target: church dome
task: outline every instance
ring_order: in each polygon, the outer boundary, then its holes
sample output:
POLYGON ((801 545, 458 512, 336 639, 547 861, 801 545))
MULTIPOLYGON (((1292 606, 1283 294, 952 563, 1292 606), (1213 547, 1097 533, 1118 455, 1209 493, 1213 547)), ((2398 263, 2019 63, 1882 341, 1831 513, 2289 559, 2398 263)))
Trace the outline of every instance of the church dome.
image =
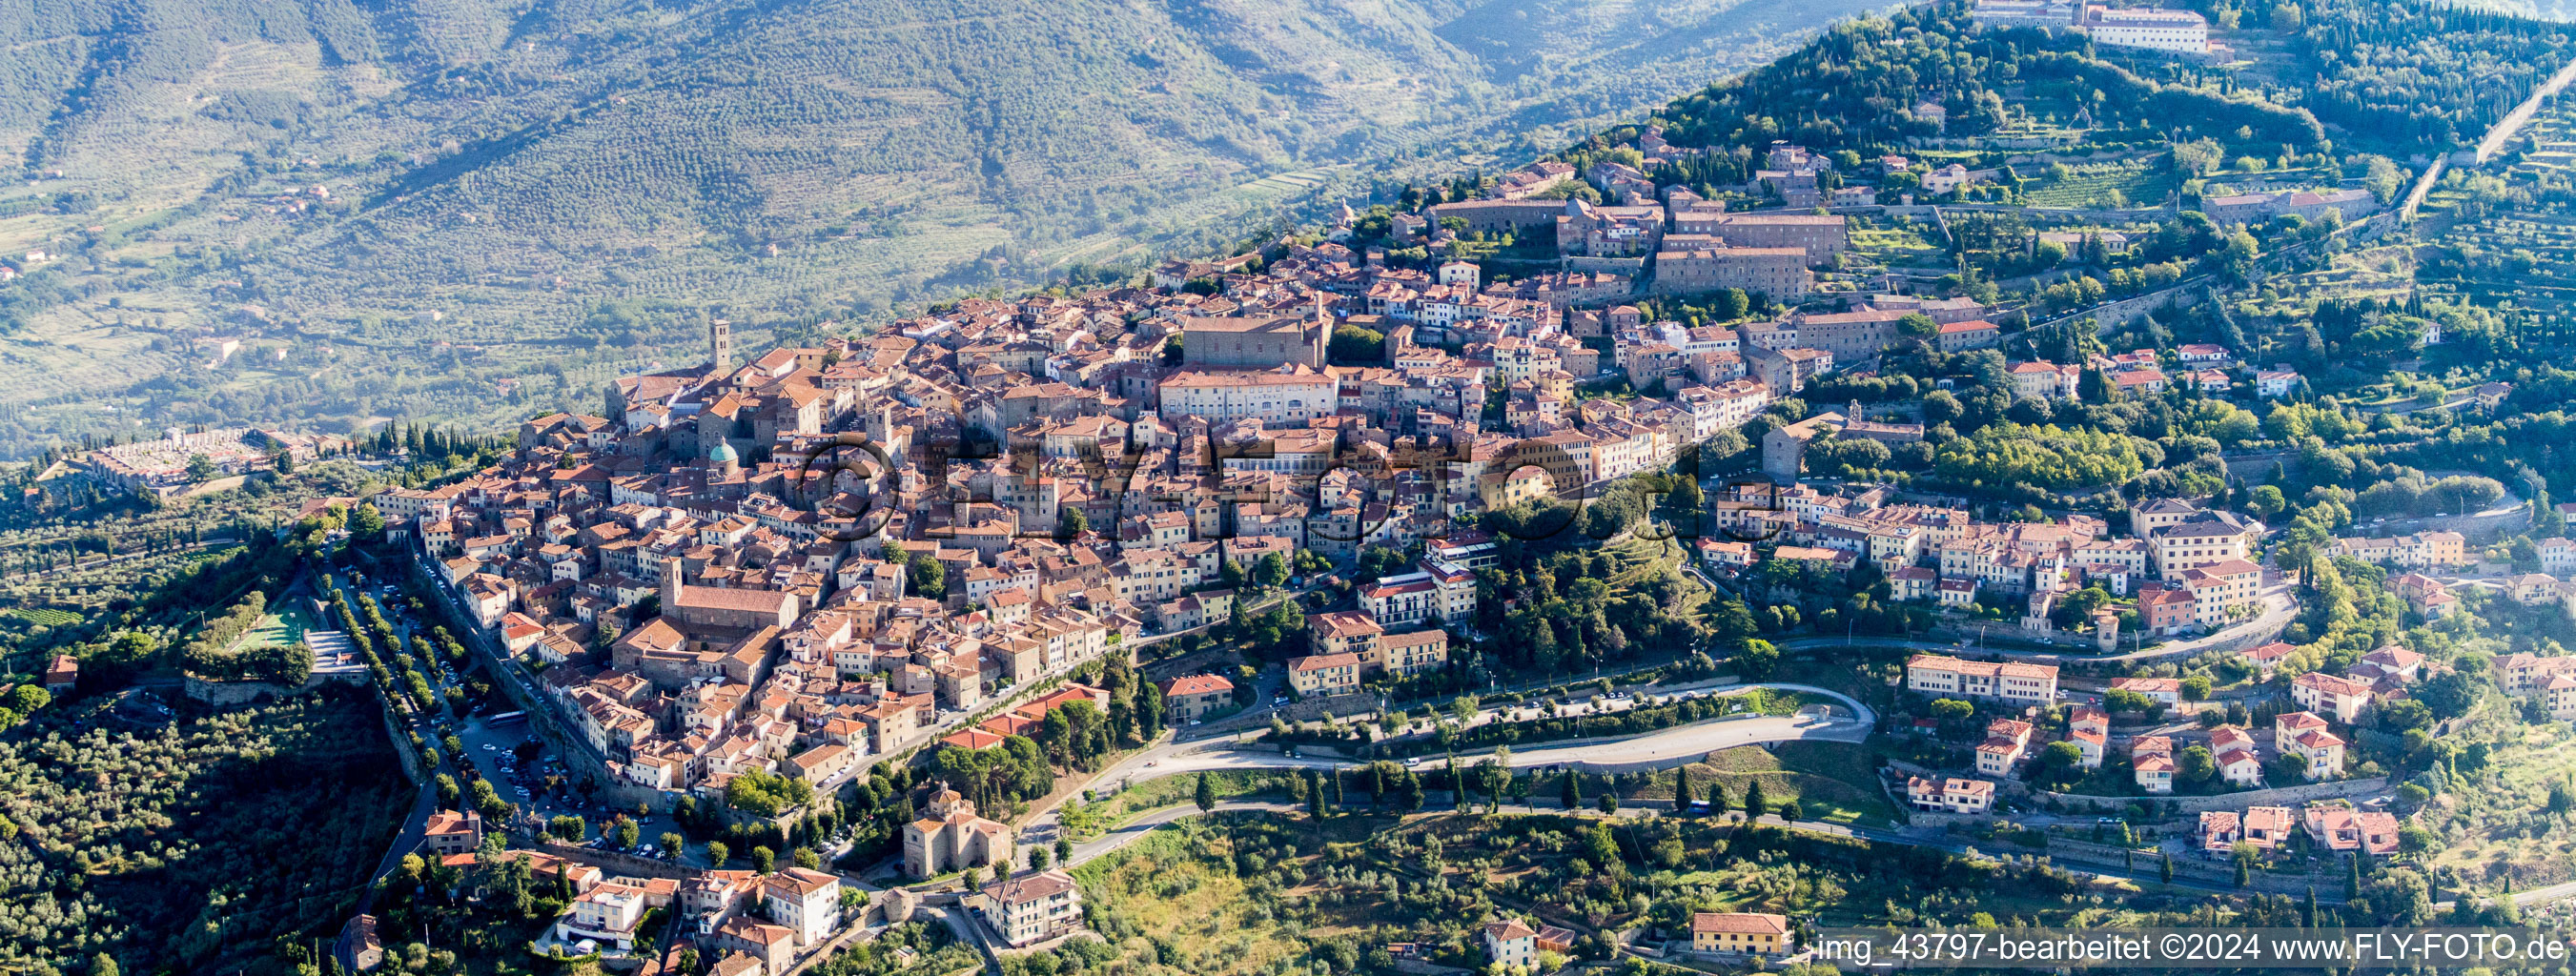
POLYGON ((720 442, 708 453, 708 460, 717 463, 738 463, 740 459, 737 451, 727 442, 720 442))

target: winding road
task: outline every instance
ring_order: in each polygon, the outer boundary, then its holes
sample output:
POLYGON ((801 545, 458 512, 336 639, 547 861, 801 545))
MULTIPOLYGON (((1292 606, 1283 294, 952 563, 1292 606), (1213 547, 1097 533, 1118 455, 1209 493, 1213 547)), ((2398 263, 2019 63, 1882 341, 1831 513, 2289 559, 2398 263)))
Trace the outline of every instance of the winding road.
POLYGON ((2268 584, 2260 593, 2261 610, 2258 615, 2204 636, 2168 642, 2135 651, 2110 655, 2095 655, 2064 651, 2048 651, 1995 647, 1976 647, 1953 642, 1881 638, 1848 638, 1825 636, 1784 638, 1774 643, 1783 650, 1849 645, 1914 650, 1944 654, 1966 654, 2054 664, 2069 661, 2100 662, 2137 662, 2194 655, 2218 645, 2242 641, 2248 645, 2278 635, 2296 616, 2299 607, 2287 584, 2268 584))
MULTIPOLYGON (((1791 683, 1762 683, 1686 693, 1693 697, 1728 697, 1759 689, 1800 692, 1833 699, 1852 714, 1828 716, 1771 716, 1716 718, 1632 736, 1532 744, 1511 749, 1505 764, 1514 770, 1563 766, 1603 772, 1684 764, 1712 752, 1742 746, 1801 740, 1836 741, 1855 744, 1866 740, 1878 718, 1868 706, 1840 692, 1815 686, 1791 683)), ((1332 757, 1294 756, 1224 738, 1169 744, 1141 751, 1093 776, 1085 788, 1114 783, 1122 788, 1142 781, 1214 770, 1338 769, 1360 764, 1366 760, 1332 757)), ((1035 813, 1022 827, 1022 843, 1051 843, 1058 829, 1057 807, 1051 805, 1035 813)), ((1458 752, 1462 764, 1492 756, 1494 748, 1458 752)), ((1136 822, 1141 824, 1172 811, 1163 811, 1136 822)))

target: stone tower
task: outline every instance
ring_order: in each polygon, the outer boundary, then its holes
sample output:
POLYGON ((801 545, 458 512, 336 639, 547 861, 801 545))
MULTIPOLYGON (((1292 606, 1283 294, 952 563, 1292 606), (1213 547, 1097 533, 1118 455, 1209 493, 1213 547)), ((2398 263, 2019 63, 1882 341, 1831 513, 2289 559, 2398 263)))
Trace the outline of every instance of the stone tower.
POLYGON ((729 371, 733 363, 729 320, 715 319, 709 323, 709 338, 712 370, 719 373, 729 371))

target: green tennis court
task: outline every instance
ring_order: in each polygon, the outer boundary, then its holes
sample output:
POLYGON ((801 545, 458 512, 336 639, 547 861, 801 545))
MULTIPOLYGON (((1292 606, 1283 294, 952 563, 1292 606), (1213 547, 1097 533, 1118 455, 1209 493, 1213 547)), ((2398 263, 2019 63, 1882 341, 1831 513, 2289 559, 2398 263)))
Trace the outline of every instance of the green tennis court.
POLYGON ((272 612, 263 615, 258 624, 235 641, 231 649, 235 651, 264 646, 289 646, 302 642, 305 632, 313 625, 300 599, 288 599, 272 605, 272 612))

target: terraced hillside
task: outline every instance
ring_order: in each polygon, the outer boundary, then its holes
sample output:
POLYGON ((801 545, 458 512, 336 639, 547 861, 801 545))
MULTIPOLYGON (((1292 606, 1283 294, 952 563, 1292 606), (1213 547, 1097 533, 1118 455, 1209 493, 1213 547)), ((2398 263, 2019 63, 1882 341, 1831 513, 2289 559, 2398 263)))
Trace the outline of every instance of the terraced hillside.
POLYGON ((1138 263, 1163 250, 1194 249, 1364 188, 1368 179, 1538 152, 1592 123, 1650 105, 1782 51, 1823 22, 1867 8, 1862 0, 1696 0, 1649 9, 1613 0, 1215 0, 1030 4, 988 0, 439 0, 360 6, 340 0, 0 0, 0 149, 21 158, 27 178, 0 190, 0 252, 30 273, 0 286, 0 454, 22 452, 40 436, 231 419, 346 422, 374 415, 496 418, 588 391, 591 379, 672 355, 708 314, 785 327, 874 312, 894 303, 1037 280, 1075 263, 1138 263))
POLYGON ((2513 148, 2482 167, 2454 171, 2428 196, 2419 226, 2429 247, 2418 281, 2431 294, 2464 293, 2485 304, 2504 303, 2529 312, 2536 327, 2562 326, 2576 298, 2576 275, 2571 275, 2571 260, 2576 260, 2576 109, 2562 102, 2545 107, 2513 148))

